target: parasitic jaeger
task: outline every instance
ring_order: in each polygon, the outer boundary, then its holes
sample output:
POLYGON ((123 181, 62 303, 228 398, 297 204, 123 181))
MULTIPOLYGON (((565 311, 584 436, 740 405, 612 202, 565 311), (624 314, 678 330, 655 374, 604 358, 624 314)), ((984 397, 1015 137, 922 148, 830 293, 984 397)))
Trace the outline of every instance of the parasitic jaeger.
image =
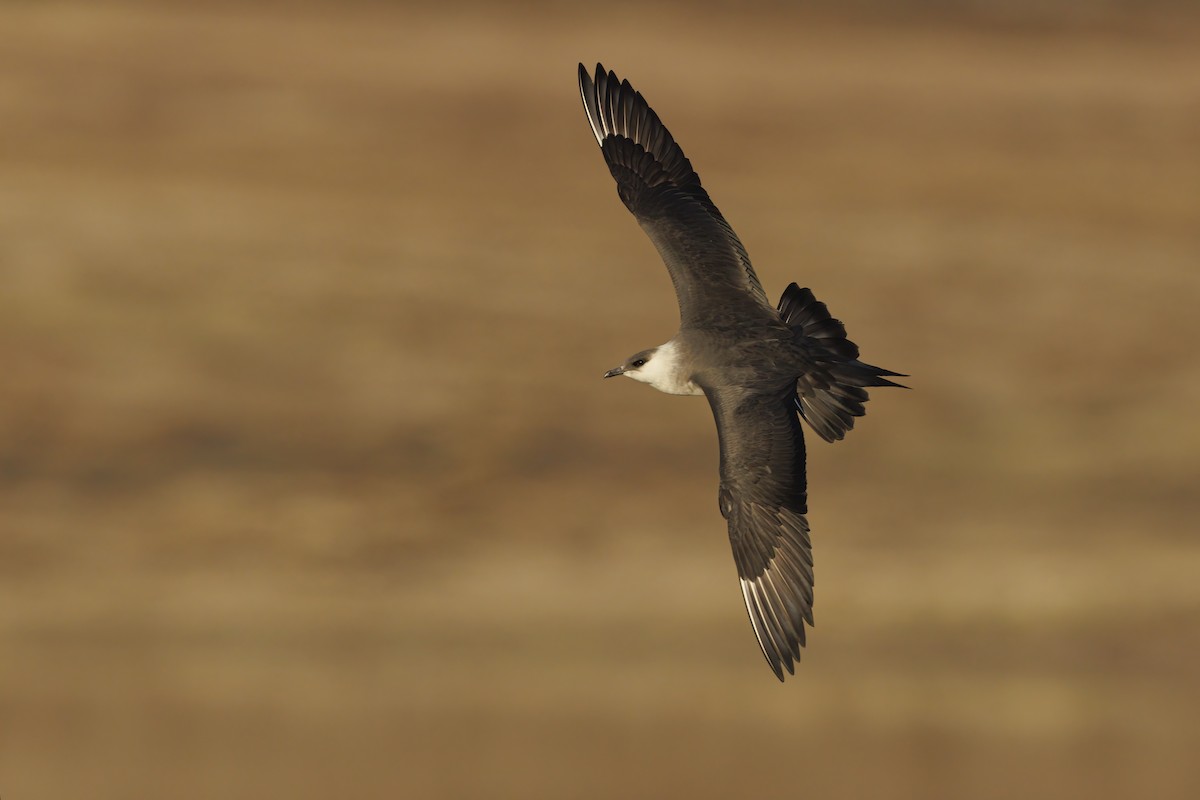
POLYGON ((845 328, 809 290, 790 283, 776 308, 769 302, 741 242, 711 200, 684 153, 639 92, 598 63, 593 78, 580 63, 577 77, 587 119, 617 186, 619 196, 657 248, 674 285, 680 312, 679 332, 665 344, 636 353, 603 377, 625 375, 669 394, 706 396, 713 412, 720 444, 719 510, 725 518, 747 612, 763 654, 781 682, 785 669, 792 675, 805 641, 805 623, 813 626, 813 566, 806 500, 805 448, 800 418, 826 441, 840 440, 864 412, 870 386, 901 386, 887 378, 904 375, 858 361, 859 348, 847 338, 845 328))

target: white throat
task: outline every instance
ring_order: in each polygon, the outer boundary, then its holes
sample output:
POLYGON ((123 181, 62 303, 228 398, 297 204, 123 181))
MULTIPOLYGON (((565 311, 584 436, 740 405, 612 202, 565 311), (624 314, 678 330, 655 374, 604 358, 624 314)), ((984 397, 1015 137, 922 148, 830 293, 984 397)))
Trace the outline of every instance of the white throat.
POLYGON ((671 340, 657 348, 653 355, 642 368, 624 373, 630 378, 650 385, 661 392, 677 395, 699 395, 704 392, 691 380, 691 365, 684 362, 684 358, 675 341, 671 340))

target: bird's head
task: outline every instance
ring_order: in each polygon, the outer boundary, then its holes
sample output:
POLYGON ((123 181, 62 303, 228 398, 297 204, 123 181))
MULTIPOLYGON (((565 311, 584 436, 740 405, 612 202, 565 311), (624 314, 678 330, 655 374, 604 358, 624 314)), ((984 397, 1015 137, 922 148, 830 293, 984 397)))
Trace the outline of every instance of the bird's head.
POLYGON ((657 347, 641 351, 631 356, 620 366, 605 373, 604 378, 624 375, 640 382, 645 383, 662 392, 678 395, 695 395, 703 393, 701 388, 693 382, 689 363, 674 340, 657 347))
POLYGON ((619 366, 606 372, 603 377, 608 378, 624 375, 640 382, 652 382, 652 378, 646 368, 651 361, 658 348, 641 351, 629 357, 619 366))

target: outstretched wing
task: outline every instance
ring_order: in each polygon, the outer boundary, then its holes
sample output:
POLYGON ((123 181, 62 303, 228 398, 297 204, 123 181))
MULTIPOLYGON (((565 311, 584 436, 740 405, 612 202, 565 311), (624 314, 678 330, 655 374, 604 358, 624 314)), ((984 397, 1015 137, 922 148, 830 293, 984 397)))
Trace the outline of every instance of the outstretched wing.
POLYGON ((665 262, 675 288, 684 327, 732 318, 751 319, 759 315, 777 321, 777 314, 768 301, 741 242, 710 199, 684 153, 639 92, 597 63, 594 80, 580 63, 579 86, 588 120, 618 187, 619 196, 649 236, 665 262))
POLYGON ((767 393, 727 387, 706 390, 718 429, 721 453, 719 506, 725 517, 747 611, 764 656, 781 682, 784 678, 783 668, 793 675, 805 641, 805 624, 813 626, 813 565, 806 511, 805 447, 793 395, 790 390, 767 393))

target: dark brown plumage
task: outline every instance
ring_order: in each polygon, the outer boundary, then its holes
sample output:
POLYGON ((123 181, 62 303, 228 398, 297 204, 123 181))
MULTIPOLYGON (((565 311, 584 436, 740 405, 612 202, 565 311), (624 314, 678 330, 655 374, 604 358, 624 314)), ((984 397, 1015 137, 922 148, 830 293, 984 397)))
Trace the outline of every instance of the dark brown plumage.
POLYGON ((810 291, 790 284, 776 309, 769 303, 743 245, 710 198, 682 150, 640 93, 598 64, 593 78, 580 64, 579 85, 587 117, 623 201, 659 251, 674 285, 680 311, 680 330, 666 345, 639 352, 605 376, 626 375, 673 394, 704 394, 712 407, 720 442, 719 508, 726 521, 747 611, 764 656, 780 680, 793 670, 806 639, 804 625, 813 625, 813 565, 806 504, 805 446, 799 418, 803 417, 827 442, 841 439, 865 411, 866 387, 899 385, 885 378, 899 374, 858 361, 858 347, 846 337, 845 328, 810 291))

